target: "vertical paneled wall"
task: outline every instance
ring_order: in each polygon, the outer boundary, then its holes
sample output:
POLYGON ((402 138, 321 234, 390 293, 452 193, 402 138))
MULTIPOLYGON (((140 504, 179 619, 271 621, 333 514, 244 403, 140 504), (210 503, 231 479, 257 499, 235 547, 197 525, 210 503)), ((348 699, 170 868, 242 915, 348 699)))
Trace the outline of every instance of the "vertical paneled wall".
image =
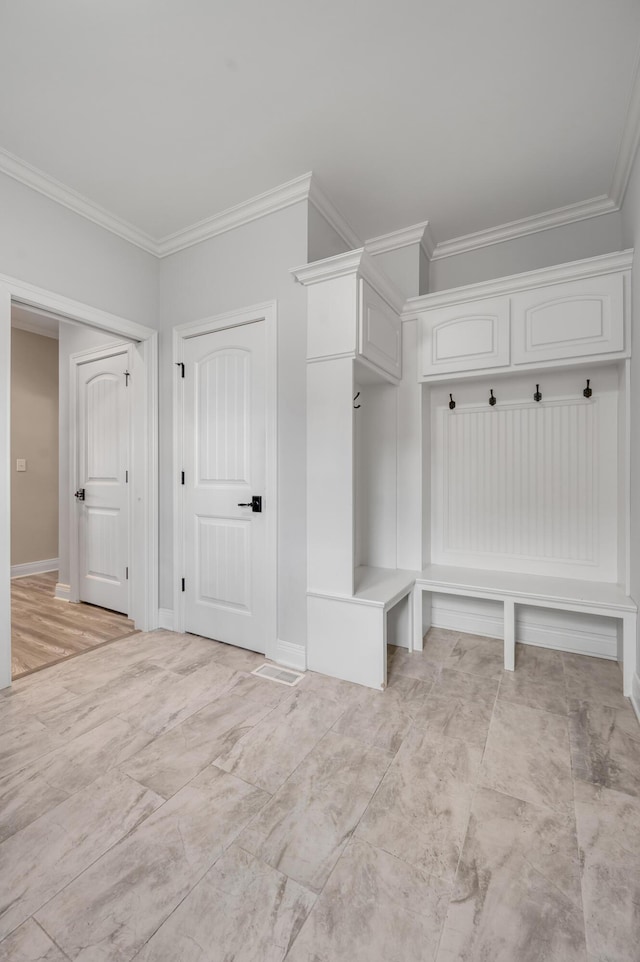
POLYGON ((613 368, 601 369, 592 379, 595 389, 592 399, 583 398, 584 378, 578 373, 545 375, 541 388, 543 401, 534 402, 535 379, 530 376, 505 379, 495 385, 498 404, 488 405, 489 385, 480 379, 455 391, 456 409, 448 408, 448 390, 432 390, 432 485, 432 560, 437 563, 518 571, 591 580, 618 581, 618 453, 618 372, 613 368))

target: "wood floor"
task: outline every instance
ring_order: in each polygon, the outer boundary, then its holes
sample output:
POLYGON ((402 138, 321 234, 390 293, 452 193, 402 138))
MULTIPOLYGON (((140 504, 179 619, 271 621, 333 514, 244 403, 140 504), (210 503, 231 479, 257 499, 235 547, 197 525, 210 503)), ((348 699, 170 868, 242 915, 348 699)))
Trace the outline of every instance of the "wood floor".
POLYGON ((57 575, 56 571, 11 580, 12 626, 12 677, 15 678, 132 633, 134 629, 133 622, 121 614, 87 604, 72 604, 57 600, 54 596, 57 575))

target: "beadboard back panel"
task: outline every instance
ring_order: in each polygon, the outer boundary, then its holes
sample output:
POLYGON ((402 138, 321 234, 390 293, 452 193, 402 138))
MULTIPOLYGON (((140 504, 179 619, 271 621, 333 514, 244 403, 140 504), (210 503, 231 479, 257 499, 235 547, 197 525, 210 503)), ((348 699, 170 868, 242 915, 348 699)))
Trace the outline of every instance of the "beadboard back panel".
POLYGON ((617 582, 617 391, 606 390, 587 400, 578 392, 565 396, 545 397, 542 403, 506 398, 494 406, 483 403, 458 403, 452 411, 439 391, 434 398, 432 560, 437 563, 617 582))

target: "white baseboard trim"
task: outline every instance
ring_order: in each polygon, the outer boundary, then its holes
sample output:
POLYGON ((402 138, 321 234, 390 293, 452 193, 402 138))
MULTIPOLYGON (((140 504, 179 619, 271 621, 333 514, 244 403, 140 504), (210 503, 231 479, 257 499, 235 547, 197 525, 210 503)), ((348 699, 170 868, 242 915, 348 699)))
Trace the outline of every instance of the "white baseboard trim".
POLYGON ((61 583, 57 583, 55 588, 55 592, 54 596, 56 600, 59 600, 69 602, 70 600, 70 585, 65 584, 61 583))
POLYGON ((11 566, 11 578, 18 578, 53 571, 59 569, 59 558, 51 559, 34 562, 19 564, 11 566))
MULTIPOLYGON (((615 635, 608 635, 572 627, 568 625, 534 624, 519 618, 516 628, 517 641, 526 644, 556 650, 588 655, 617 661, 617 639, 615 635)), ((503 619, 492 614, 485 614, 478 611, 467 611, 445 607, 438 604, 433 606, 432 615, 432 626, 441 628, 502 639, 504 630, 503 619)))
POLYGON ((635 672, 632 681, 632 686, 631 703, 639 723, 640 721, 640 679, 635 672))
POLYGON ((301 671, 306 671, 306 650, 305 646, 288 642, 278 639, 276 645, 276 656, 275 661, 279 664, 301 671))
POLYGON ((174 626, 173 611, 172 609, 160 608, 158 611, 158 628, 160 629, 172 631, 174 626))

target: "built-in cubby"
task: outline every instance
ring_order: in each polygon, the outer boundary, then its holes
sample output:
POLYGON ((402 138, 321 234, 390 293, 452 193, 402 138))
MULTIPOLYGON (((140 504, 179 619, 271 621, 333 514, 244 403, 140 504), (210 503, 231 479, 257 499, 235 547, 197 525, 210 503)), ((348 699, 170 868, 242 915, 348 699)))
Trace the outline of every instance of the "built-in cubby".
POLYGON ((637 608, 629 595, 629 309, 631 253, 626 252, 403 301, 365 251, 355 251, 297 269, 294 274, 308 289, 308 667, 377 688, 386 685, 386 642, 418 648, 430 624, 504 637, 505 667, 513 668, 515 639, 625 661, 625 690, 630 684, 637 608))

